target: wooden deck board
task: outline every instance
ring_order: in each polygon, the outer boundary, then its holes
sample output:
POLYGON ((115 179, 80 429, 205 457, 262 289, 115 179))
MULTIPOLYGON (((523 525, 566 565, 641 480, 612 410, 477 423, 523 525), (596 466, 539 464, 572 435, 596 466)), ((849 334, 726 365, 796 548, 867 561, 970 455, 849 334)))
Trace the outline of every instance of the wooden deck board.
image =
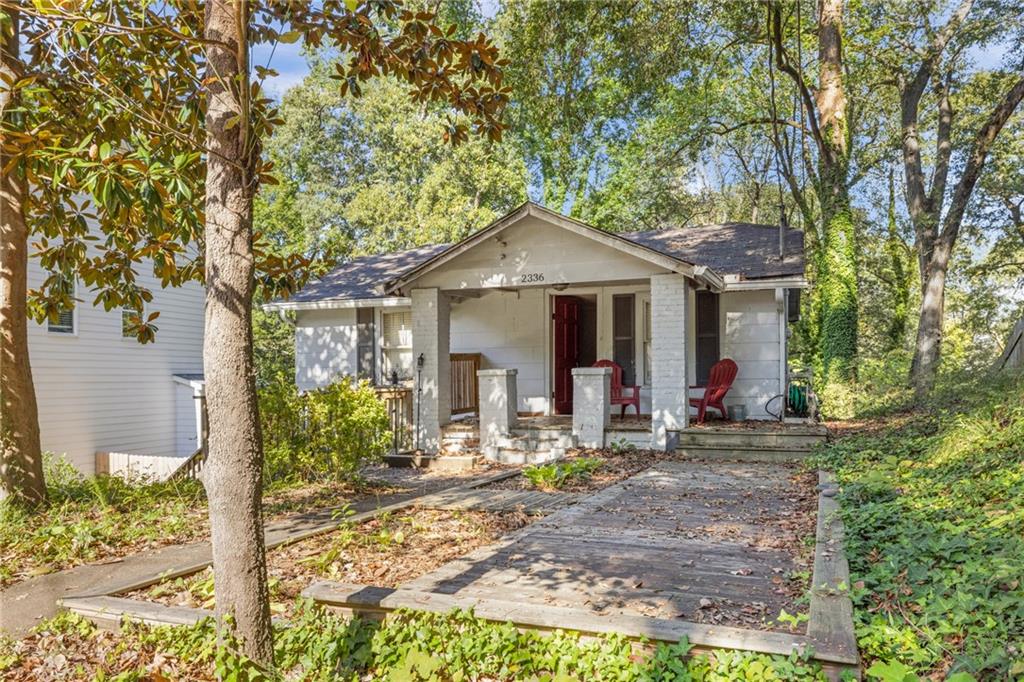
POLYGON ((454 510, 469 510, 493 512, 508 512, 521 511, 528 514, 547 514, 575 503, 579 496, 571 493, 490 489, 453 491, 432 496, 423 500, 420 506, 437 509, 454 510))
MULTIPOLYGON (((788 509, 790 467, 732 462, 713 467, 700 463, 667 461, 556 511, 497 544, 479 549, 401 586, 405 589, 476 599, 507 599, 510 593, 525 603, 587 610, 595 613, 700 619, 708 602, 728 616, 745 611, 744 623, 774 618, 791 601, 777 583, 778 577, 798 568, 790 552, 761 546, 765 529, 751 520, 751 514, 773 514, 788 509)), ((516 499, 526 507, 538 507, 560 499, 554 493, 491 490, 491 500, 481 499, 487 491, 480 490, 464 497, 479 508, 494 507, 516 499)))

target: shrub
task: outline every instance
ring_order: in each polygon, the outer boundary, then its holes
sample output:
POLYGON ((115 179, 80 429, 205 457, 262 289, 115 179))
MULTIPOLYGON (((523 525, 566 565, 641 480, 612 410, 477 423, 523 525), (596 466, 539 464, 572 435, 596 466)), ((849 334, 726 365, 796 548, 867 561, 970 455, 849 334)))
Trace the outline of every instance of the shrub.
POLYGON ((579 458, 562 463, 555 463, 526 467, 523 471, 523 475, 534 487, 554 489, 561 488, 574 479, 588 479, 592 473, 602 465, 603 461, 598 458, 579 458))
POLYGON ((292 381, 282 376, 259 391, 260 408, 265 454, 265 476, 268 481, 296 480, 339 479, 353 475, 361 464, 381 457, 391 443, 390 424, 385 404, 367 382, 354 383, 346 378, 325 387, 300 394, 292 381))

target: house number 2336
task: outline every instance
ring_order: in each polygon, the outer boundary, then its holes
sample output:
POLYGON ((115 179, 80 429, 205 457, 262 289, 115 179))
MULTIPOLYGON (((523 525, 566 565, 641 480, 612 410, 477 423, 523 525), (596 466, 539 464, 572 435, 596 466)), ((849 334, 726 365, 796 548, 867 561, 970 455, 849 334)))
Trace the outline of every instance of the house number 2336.
POLYGON ((521 283, 525 284, 530 283, 536 283, 543 282, 545 278, 543 273, 524 273, 521 277, 521 283))

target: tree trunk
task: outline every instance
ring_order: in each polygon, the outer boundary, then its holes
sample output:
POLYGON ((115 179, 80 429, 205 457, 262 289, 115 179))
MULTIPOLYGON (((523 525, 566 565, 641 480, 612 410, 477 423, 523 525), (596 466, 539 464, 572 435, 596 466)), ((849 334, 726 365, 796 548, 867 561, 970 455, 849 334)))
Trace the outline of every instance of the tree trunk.
POLYGON ((927 396, 933 386, 941 355, 942 328, 944 315, 945 286, 948 267, 948 252, 941 244, 933 252, 922 276, 922 297, 914 356, 911 368, 911 378, 917 399, 922 399, 927 396))
MULTIPOLYGON (((17 165, 4 173, 11 159, 0 150, 0 345, 0 472, 0 497, 25 508, 36 507, 46 501, 46 489, 43 474, 37 404, 29 359, 27 301, 28 234, 25 212, 27 193, 26 181, 17 165)), ((19 56, 19 12, 5 9, 7 21, 3 23, 4 34, 0 46, 0 69, 5 81, 13 82, 21 71, 19 56)), ((0 83, 0 116, 5 117, 16 96, 4 83, 0 83)))
POLYGON ((233 618, 232 630, 246 656, 265 666, 273 666, 273 648, 261 506, 263 456, 254 375, 251 314, 254 282, 254 261, 252 219, 253 189, 249 123, 245 103, 247 95, 247 3, 230 0, 211 0, 206 7, 205 38, 212 41, 208 46, 206 131, 209 151, 206 185, 206 306, 203 356, 209 421, 209 452, 203 478, 209 501, 217 616, 223 627, 226 615, 233 618))
POLYGON ((815 98, 821 133, 821 154, 819 177, 823 225, 816 284, 820 301, 819 351, 825 386, 822 395, 824 406, 834 416, 852 416, 849 389, 856 372, 858 313, 857 263, 854 224, 849 195, 849 137, 846 99, 843 80, 842 26, 843 0, 820 0, 818 35, 819 45, 820 85, 815 98))

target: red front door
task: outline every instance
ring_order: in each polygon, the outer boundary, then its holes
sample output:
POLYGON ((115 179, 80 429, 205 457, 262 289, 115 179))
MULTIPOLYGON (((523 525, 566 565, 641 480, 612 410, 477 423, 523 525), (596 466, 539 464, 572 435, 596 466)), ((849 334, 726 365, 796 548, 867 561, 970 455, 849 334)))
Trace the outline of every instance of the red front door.
POLYGON ((570 296, 555 296, 554 301, 554 405, 556 414, 571 414, 573 405, 573 384, 572 369, 577 366, 580 348, 579 324, 580 310, 580 302, 578 298, 570 296))

